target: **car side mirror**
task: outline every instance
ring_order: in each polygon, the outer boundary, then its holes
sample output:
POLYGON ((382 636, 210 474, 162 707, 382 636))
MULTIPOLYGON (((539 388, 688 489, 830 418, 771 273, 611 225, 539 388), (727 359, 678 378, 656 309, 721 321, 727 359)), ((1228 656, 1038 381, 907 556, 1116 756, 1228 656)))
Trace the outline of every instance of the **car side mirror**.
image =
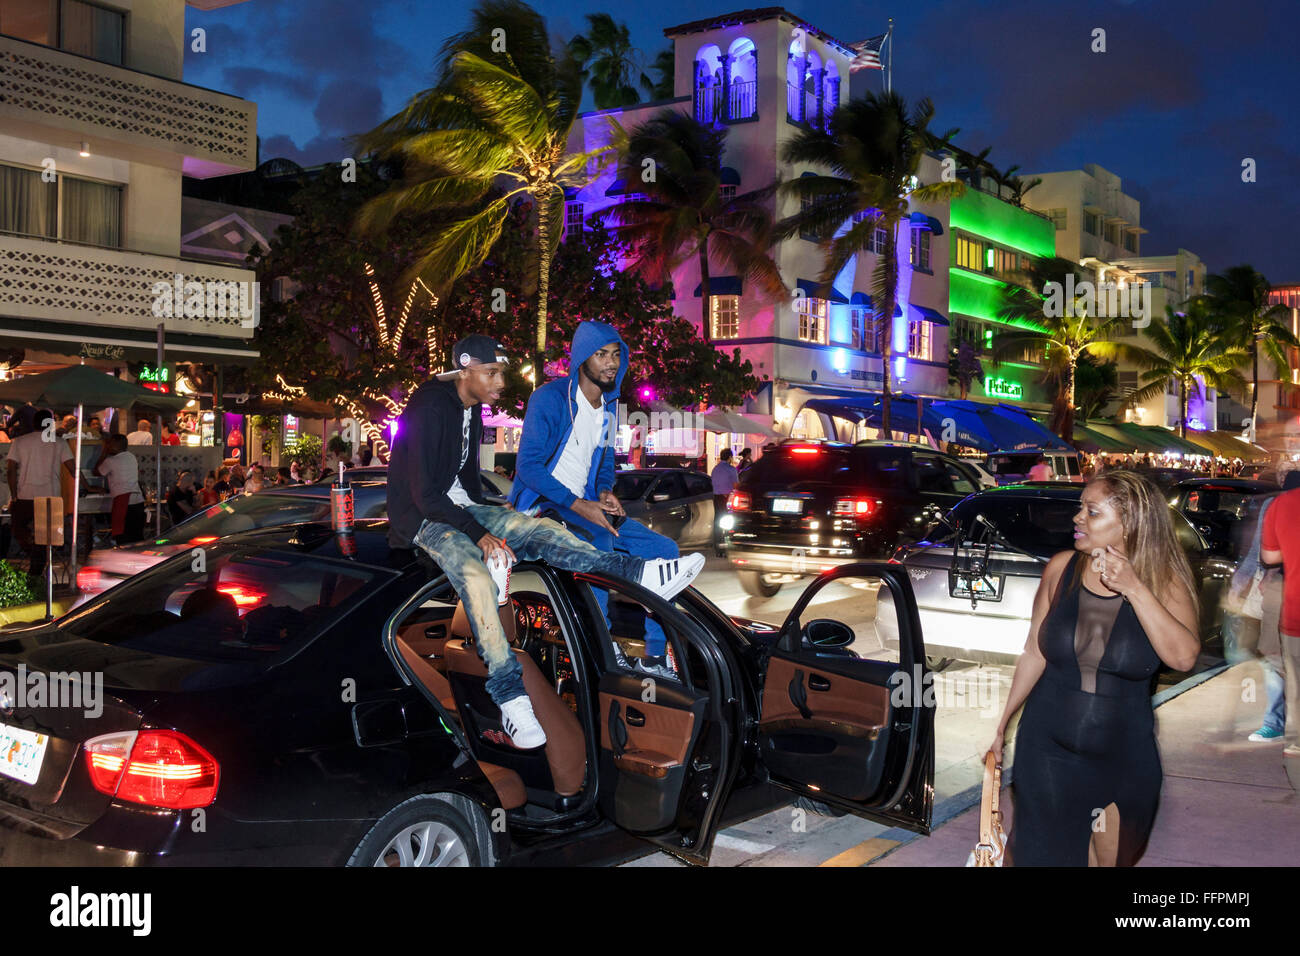
POLYGON ((817 648, 829 649, 846 647, 854 642, 855 635, 852 629, 842 622, 830 619, 814 619, 804 626, 801 633, 802 642, 817 648))
POLYGON ((652 495, 650 500, 653 502, 660 502, 665 501, 670 499, 670 495, 666 493, 658 493, 653 495, 652 495))

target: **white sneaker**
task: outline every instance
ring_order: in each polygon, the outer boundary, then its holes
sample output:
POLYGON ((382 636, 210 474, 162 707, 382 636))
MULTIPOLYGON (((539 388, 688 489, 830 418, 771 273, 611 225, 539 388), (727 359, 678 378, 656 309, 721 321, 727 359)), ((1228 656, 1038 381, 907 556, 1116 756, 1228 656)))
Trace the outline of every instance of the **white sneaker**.
POLYGON ((674 559, 654 559, 646 560, 639 584, 663 598, 669 599, 691 584, 705 566, 705 557, 697 552, 674 559))
POLYGON ((535 716, 530 699, 526 696, 520 696, 503 703, 500 707, 503 728, 515 747, 521 749, 534 749, 545 744, 547 740, 546 736, 535 716))
POLYGON ((503 550, 499 549, 491 554, 487 562, 487 567, 498 590, 498 605, 503 606, 509 602, 509 587, 510 573, 514 560, 503 550))

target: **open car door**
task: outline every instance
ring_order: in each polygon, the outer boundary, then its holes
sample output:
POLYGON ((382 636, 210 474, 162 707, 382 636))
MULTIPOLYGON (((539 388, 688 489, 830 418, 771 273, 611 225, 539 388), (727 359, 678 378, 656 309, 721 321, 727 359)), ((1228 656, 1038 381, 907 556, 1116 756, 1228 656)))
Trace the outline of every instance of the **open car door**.
POLYGON ((758 733, 760 756, 774 784, 875 821, 929 834, 933 804, 934 748, 934 708, 921 705, 925 653, 916 605, 909 578, 901 565, 859 562, 824 572, 804 591, 784 623, 776 642, 765 651, 758 733), (871 650, 878 646, 869 634, 856 633, 845 624, 805 612, 820 593, 824 604, 835 599, 823 592, 833 582, 861 588, 862 598, 847 592, 839 598, 853 603, 855 613, 864 598, 876 604, 871 588, 875 582, 891 591, 893 608, 881 607, 881 613, 898 614, 899 662, 863 659, 847 653, 849 643, 860 637, 871 650))
POLYGON ((597 574, 575 574, 581 602, 599 646, 598 725, 599 740, 598 797, 602 813, 622 829, 689 863, 707 864, 719 822, 720 811, 739 768, 740 711, 730 672, 715 642, 690 618, 638 585, 597 574), (652 677, 632 667, 653 628, 661 628, 676 667, 677 678, 652 677))

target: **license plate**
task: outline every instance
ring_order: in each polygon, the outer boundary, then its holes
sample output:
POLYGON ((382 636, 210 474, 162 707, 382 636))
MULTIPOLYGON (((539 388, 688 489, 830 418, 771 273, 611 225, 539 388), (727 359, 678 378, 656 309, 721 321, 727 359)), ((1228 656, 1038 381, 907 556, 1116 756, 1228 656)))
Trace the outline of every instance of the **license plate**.
POLYGON ((786 498, 773 498, 772 509, 773 513, 785 513, 796 514, 801 513, 803 504, 802 499, 786 498))
POLYGON ((974 597, 990 600, 999 600, 1002 584, 1002 577, 998 575, 993 575, 977 578, 973 578, 966 575, 956 574, 951 581, 950 590, 951 597, 974 597))
POLYGON ((0 773, 28 784, 33 784, 37 781, 49 739, 46 735, 7 725, 0 723, 0 773))

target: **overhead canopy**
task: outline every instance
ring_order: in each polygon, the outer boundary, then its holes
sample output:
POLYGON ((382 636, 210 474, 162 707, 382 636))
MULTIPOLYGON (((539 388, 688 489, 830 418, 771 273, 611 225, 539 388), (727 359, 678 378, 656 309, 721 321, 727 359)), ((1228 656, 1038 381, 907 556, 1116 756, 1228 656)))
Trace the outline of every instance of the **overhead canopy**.
POLYGON ((1029 414, 1018 408, 1001 403, 995 404, 975 402, 968 400, 954 400, 937 403, 944 412, 954 415, 960 411, 978 417, 994 445, 990 450, 1002 451, 1037 448, 1070 448, 1069 444, 1033 419, 1029 414))
POLYGON ((738 171, 729 166, 722 166, 720 172, 720 184, 725 185, 733 185, 738 186, 741 180, 738 171))
POLYGON ((1156 426, 1148 426, 1132 422, 1116 423, 1111 427, 1139 443, 1137 450, 1145 452, 1149 451, 1156 454, 1173 453, 1183 455, 1206 456, 1212 454, 1204 447, 1182 439, 1172 431, 1156 426))
POLYGON ((92 408, 144 406, 157 409, 174 410, 184 407, 189 400, 185 397, 162 394, 119 379, 93 366, 75 365, 53 371, 16 378, 0 383, 0 401, 14 403, 29 402, 33 405, 55 409, 70 409, 83 404, 92 408))
POLYGON ((1161 444, 1157 444, 1148 437, 1140 434, 1133 435, 1119 429, 1116 424, 1111 422, 1089 421, 1087 427, 1089 431, 1106 438, 1120 447, 1109 450, 1117 453, 1121 451, 1126 454, 1136 452, 1163 454, 1166 448, 1161 444))
POLYGON ((1272 457, 1266 450, 1256 447, 1227 431, 1214 431, 1204 432, 1188 429, 1187 434, 1188 441, 1206 448, 1216 456, 1231 459, 1240 458, 1244 461, 1260 460, 1267 461, 1272 457))
POLYGON ((835 303, 848 304, 851 300, 829 283, 823 283, 805 278, 798 278, 796 288, 802 289, 807 297, 825 299, 835 303))
POLYGON ((947 327, 951 324, 941 313, 927 307, 911 304, 911 308, 915 314, 915 318, 921 321, 929 322, 939 326, 947 327))
MULTIPOLYGON (((743 276, 710 276, 710 295, 743 295, 743 276)), ((695 286, 694 296, 702 298, 702 283, 695 286)))
POLYGON ((912 212, 909 216, 909 220, 911 225, 930 230, 935 235, 942 235, 944 231, 940 221, 921 212, 912 212))
POLYGON ((1121 454, 1131 451, 1125 444, 1113 436, 1109 436, 1080 422, 1076 421, 1074 428, 1074 438, 1079 447, 1088 452, 1116 453, 1121 454))

